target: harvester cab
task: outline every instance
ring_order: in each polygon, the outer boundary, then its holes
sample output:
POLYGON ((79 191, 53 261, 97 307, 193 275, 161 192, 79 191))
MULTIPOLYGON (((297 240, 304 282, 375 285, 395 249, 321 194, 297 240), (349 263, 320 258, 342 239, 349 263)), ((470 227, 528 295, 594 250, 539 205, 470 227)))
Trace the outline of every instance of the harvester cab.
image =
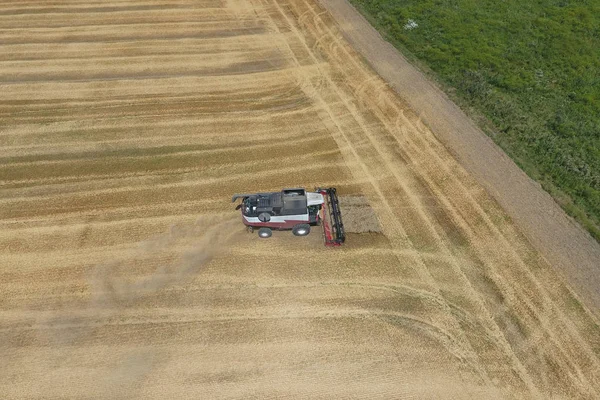
POLYGON ((235 194, 232 199, 232 203, 241 198, 242 202, 235 208, 241 210, 242 220, 250 233, 257 229, 260 238, 269 238, 272 234, 272 230, 291 230, 295 236, 305 236, 309 234, 312 226, 322 226, 326 246, 340 246, 345 240, 345 234, 338 199, 335 188, 322 189, 318 188, 313 192, 308 192, 303 188, 291 188, 276 192, 248 194, 235 194))

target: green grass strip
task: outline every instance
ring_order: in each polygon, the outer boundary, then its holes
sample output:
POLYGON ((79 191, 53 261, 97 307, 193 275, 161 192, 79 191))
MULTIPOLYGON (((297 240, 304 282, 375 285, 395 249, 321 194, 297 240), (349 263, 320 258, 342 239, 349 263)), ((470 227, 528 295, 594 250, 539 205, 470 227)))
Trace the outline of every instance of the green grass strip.
POLYGON ((519 0, 351 0, 358 10, 393 44, 434 78, 449 94, 507 153, 529 176, 536 180, 551 194, 567 213, 579 221, 600 242, 600 0, 519 0))

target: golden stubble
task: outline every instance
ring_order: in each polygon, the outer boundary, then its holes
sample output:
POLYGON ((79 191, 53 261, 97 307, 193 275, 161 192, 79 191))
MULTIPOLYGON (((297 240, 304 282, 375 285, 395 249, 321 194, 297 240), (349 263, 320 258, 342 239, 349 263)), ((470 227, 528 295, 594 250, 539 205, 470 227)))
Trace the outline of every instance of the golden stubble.
POLYGON ((597 321, 501 209, 398 96, 394 94, 342 38, 330 16, 314 0, 263 1, 133 1, 125 3, 35 2, 0 5, 0 28, 5 34, 0 53, 3 87, 0 114, 0 326, 2 330, 0 390, 8 398, 104 397, 301 398, 595 398, 600 392, 599 332, 597 321), (344 248, 325 249, 317 228, 305 239, 277 231, 268 241, 246 233, 229 199, 232 193, 275 190, 291 187, 337 186, 349 236, 344 248))

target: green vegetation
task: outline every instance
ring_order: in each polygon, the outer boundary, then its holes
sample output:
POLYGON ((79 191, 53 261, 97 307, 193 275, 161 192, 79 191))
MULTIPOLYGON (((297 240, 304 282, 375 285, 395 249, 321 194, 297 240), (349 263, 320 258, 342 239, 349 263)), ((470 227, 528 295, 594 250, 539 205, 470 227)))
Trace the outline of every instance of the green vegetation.
POLYGON ((486 132, 533 178, 540 182, 549 193, 598 240, 600 240, 600 0, 501 0, 350 0, 380 31, 406 54, 424 64, 460 105, 477 118, 486 132))

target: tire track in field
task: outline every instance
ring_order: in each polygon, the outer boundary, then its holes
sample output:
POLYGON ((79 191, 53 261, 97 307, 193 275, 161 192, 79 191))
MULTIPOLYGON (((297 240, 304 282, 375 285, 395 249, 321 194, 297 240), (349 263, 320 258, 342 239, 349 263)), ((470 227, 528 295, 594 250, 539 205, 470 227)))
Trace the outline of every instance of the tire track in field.
MULTIPOLYGON (((27 210, 34 211, 38 210, 47 215, 41 215, 22 218, 10 218, 15 216, 14 214, 19 212, 18 206, 13 203, 3 205, 8 205, 8 210, 4 207, 3 210, 10 211, 12 215, 2 221, 7 222, 12 219, 15 224, 20 224, 26 226, 30 224, 35 225, 42 221, 47 224, 52 222, 56 223, 61 220, 73 225, 73 222, 76 220, 78 211, 83 223, 81 227, 72 227, 76 232, 80 229, 81 234, 76 236, 81 236, 82 241, 78 243, 75 241, 73 236, 69 234, 69 230, 62 229, 58 226, 54 226, 55 232, 50 231, 40 237, 40 233, 33 230, 29 230, 29 237, 26 236, 27 230, 17 230, 17 235, 11 235, 12 239, 21 239, 16 243, 16 247, 21 246, 21 250, 20 254, 23 254, 23 250, 28 250, 36 252, 40 256, 46 253, 52 260, 47 261, 48 265, 55 264, 64 256, 69 256, 69 247, 74 245, 83 249, 94 249, 100 251, 104 245, 105 249, 105 256, 110 253, 110 249, 117 247, 116 244, 122 244, 136 237, 141 238, 153 229, 157 229, 162 224, 169 224, 169 221, 175 220, 181 209, 177 201, 172 201, 175 200, 201 198, 229 198, 230 192, 235 191, 241 181, 248 185, 256 185, 257 187, 264 184, 261 180, 271 178, 271 184, 279 186, 287 186, 289 178, 294 172, 298 181, 309 181, 312 179, 324 180, 324 174, 318 172, 325 170, 325 166, 329 167, 328 171, 333 173, 337 176, 344 176, 341 163, 338 172, 329 160, 327 164, 323 163, 315 163, 315 160, 319 160, 319 150, 323 152, 322 156, 327 156, 328 159, 338 151, 335 149, 332 153, 325 149, 317 149, 317 151, 309 151, 305 149, 309 152, 293 155, 291 150, 285 150, 287 157, 279 151, 275 157, 270 157, 272 160, 266 160, 262 163, 249 161, 235 163, 231 162, 226 168, 217 168, 217 165, 207 165, 207 170, 212 171, 208 173, 198 170, 192 173, 189 169, 187 174, 183 175, 179 174, 179 180, 182 176, 186 176, 183 182, 178 182, 176 173, 185 172, 180 169, 176 169, 174 165, 165 166, 164 171, 168 171, 173 179, 168 180, 173 186, 164 186, 164 182, 160 183, 160 176, 155 176, 157 184, 148 183, 145 188, 142 188, 143 194, 139 192, 140 181, 136 180, 134 176, 124 176, 120 173, 126 170, 114 162, 126 160, 120 156, 110 157, 106 159, 106 168, 109 172, 102 176, 96 176, 96 181, 90 185, 90 182, 87 182, 88 188, 93 188, 92 192, 87 194, 90 198, 85 200, 82 204, 77 204, 77 199, 71 195, 67 194, 64 199, 64 206, 63 210, 72 215, 68 218, 64 218, 55 212, 59 211, 52 204, 52 199, 47 197, 40 197, 37 199, 33 199, 28 192, 32 192, 31 187, 35 187, 37 192, 43 196, 44 191, 49 188, 53 188, 58 196, 61 196, 60 192, 65 186, 57 183, 56 181, 54 185, 48 185, 49 182, 45 181, 29 182, 30 186, 25 194, 30 201, 30 205, 26 205, 27 210), (165 206, 170 205, 178 210, 173 211, 165 216, 165 218, 159 221, 155 221, 147 215, 144 217, 138 214, 139 222, 131 219, 124 221, 119 230, 116 225, 103 230, 99 229, 99 225, 91 218, 86 221, 85 217, 89 219, 90 211, 99 212, 102 216, 106 217, 103 207, 114 205, 119 207, 121 214, 113 213, 113 218, 119 215, 125 215, 126 208, 122 205, 129 204, 131 210, 144 213, 143 204, 146 203, 150 206, 155 206, 162 201, 165 206), (102 191, 103 185, 114 186, 113 178, 119 180, 124 183, 134 184, 127 188, 123 187, 120 194, 120 199, 114 198, 107 203, 101 200, 106 200, 106 196, 112 193, 104 193, 104 199, 102 198, 103 194, 98 192, 98 190, 102 191), (286 169, 280 169, 276 171, 274 167, 278 167, 282 163, 299 163, 300 167, 290 167, 286 169), (181 187, 185 187, 185 183, 190 183, 193 185, 192 181, 196 183, 196 187, 191 186, 186 190, 177 190, 181 187), (211 186, 202 190, 197 190, 197 186, 206 184, 206 182, 211 186), (260 173, 264 171, 274 171, 271 176, 260 173), (43 254, 43 251, 46 246, 53 250, 43 254), (249 176, 247 170, 257 174, 255 177, 249 176), (219 173, 228 175, 224 178, 219 176, 219 173), (106 236, 106 232, 112 233, 112 236, 106 236), (302 170, 304 166, 308 167, 306 171, 302 170), (212 182, 208 182, 208 178, 212 179, 212 182), (97 185, 94 191, 94 184, 97 185), (48 240, 54 243, 47 243, 48 240), (233 172, 237 169, 237 173, 233 172), (159 193, 157 197, 157 189, 159 193)), ((47 123, 51 124, 61 120, 66 122, 75 120, 75 118, 86 119, 90 126, 96 127, 99 121, 108 126, 112 120, 121 125, 123 129, 120 131, 113 131, 112 135, 114 139, 120 139, 122 135, 127 134, 127 125, 122 122, 129 120, 134 121, 146 120, 147 124, 139 124, 139 129, 143 130, 145 127, 149 126, 155 121, 163 121, 167 118, 172 118, 179 117, 185 120, 190 118, 190 114, 194 114, 193 117, 201 124, 209 122, 207 118, 202 118, 202 115, 209 116, 213 120, 212 124, 212 129, 216 129, 223 133, 224 124, 215 124, 215 121, 237 118, 238 126, 235 126, 234 134, 224 139, 221 143, 243 139, 243 130, 241 125, 248 117, 252 117, 264 121, 275 118, 277 115, 280 119, 281 123, 281 128, 285 128, 285 120, 288 124, 294 120, 286 116, 290 115, 289 110, 282 110, 282 105, 292 102, 292 104, 297 100, 302 100, 302 98, 291 98, 282 92, 281 88, 275 87, 271 85, 264 85, 265 82, 278 77, 275 75, 265 75, 257 74, 253 77, 248 75, 250 68, 245 68, 237 73, 245 75, 243 80, 247 81, 246 86, 248 89, 253 88, 254 93, 248 91, 248 95, 243 98, 237 99, 239 104, 231 106, 230 104, 234 98, 236 91, 231 90, 223 95, 221 95, 222 101, 221 107, 229 106, 230 110, 220 118, 216 115, 219 111, 220 104, 217 102, 212 102, 212 104, 207 104, 203 110, 200 108, 198 103, 179 103, 171 102, 171 104, 165 104, 165 100, 158 97, 151 106, 150 104, 132 96, 128 99, 123 99, 119 101, 113 102, 113 107, 109 107, 99 108, 106 104, 102 104, 103 95, 102 92, 107 93, 112 90, 115 96, 122 96, 124 87, 121 82, 117 82, 107 85, 104 82, 100 83, 100 81, 81 84, 68 85, 63 83, 55 83, 32 82, 29 84, 15 84, 8 88, 8 92, 17 96, 21 96, 25 104, 31 100, 31 91, 34 97, 40 96, 48 106, 44 107, 38 107, 31 104, 26 105, 22 104, 16 108, 22 112, 28 107, 31 107, 30 110, 38 110, 34 113, 29 113, 25 119, 15 119, 11 120, 3 119, 3 121, 11 126, 22 123, 28 123, 30 126, 36 124, 40 126, 47 123), (97 99, 100 101, 89 102, 86 104, 82 102, 78 105, 72 104, 67 106, 62 110, 61 109, 65 104, 60 105, 52 101, 52 97, 56 94, 60 97, 65 98, 66 102, 71 102, 72 95, 97 99), (51 93, 43 90, 44 87, 61 88, 65 88, 69 86, 77 88, 85 88, 88 92, 87 94, 75 93, 68 91, 62 93, 58 92, 51 93), (266 87, 272 88, 273 93, 273 97, 269 99, 263 89, 266 87), (254 101, 258 101, 265 105, 274 101, 280 101, 279 105, 275 104, 268 107, 264 107, 254 101), (34 87, 34 90, 29 89, 30 93, 18 92, 23 88, 29 87, 34 87), (255 103, 242 114, 240 107, 255 103), (127 102, 140 105, 139 107, 131 106, 127 109, 127 102), (154 109, 148 112, 147 106, 154 107, 154 109), (249 81, 256 80, 253 84, 249 81), (109 87, 108 91, 103 88, 109 87), (48 116, 43 115, 48 112, 48 116), (265 116, 260 116, 261 112, 265 116), (62 112, 64 116, 59 115, 62 112), (126 115, 119 115, 119 113, 124 114, 126 115)), ((5 292, 5 295, 13 295, 26 293, 34 296, 37 290, 37 294, 42 300, 30 305, 35 306, 47 307, 55 298, 58 304, 68 304, 71 298, 75 299, 78 295, 70 296, 67 294, 78 291, 85 290, 85 287, 78 286, 74 286, 69 283, 54 287, 40 287, 37 281, 33 286, 30 288, 23 284, 12 286, 8 292, 5 292)), ((289 135, 283 135, 274 130, 264 130, 256 132, 250 123, 247 127, 249 135, 255 134, 266 142, 270 135, 274 139, 271 144, 265 144, 262 148, 257 146, 248 148, 244 151, 236 152, 234 151, 227 155, 238 158, 238 162, 243 155, 254 157, 261 150, 273 151, 283 149, 280 143, 284 140, 289 139, 289 135)), ((26 373, 14 374, 17 382, 16 387, 25 388, 24 392, 30 394, 25 387, 27 380, 35 379, 36 366, 44 366, 42 355, 49 353, 44 348, 38 354, 38 359, 42 363, 24 363, 26 371, 23 371, 23 367, 18 364, 11 364, 12 358, 9 357, 8 364, 14 366, 11 371, 22 371, 26 373)), ((91 175, 84 173, 83 164, 79 163, 74 160, 69 161, 62 159, 56 159, 56 164, 69 164, 71 171, 65 171, 69 178, 79 179, 83 184, 91 175)), ((42 143, 36 139, 42 139, 50 143, 52 142, 54 132, 50 129, 45 132, 39 132, 37 137, 32 136, 28 143, 36 145, 42 143)), ((150 91, 158 92, 167 90, 169 91, 174 90, 168 85, 174 81, 178 81, 180 86, 185 86, 184 80, 180 79, 163 79, 163 87, 156 89, 150 88, 150 91)), ((185 88, 185 92, 198 91, 198 81, 217 80, 214 78, 203 77, 202 79, 188 79, 193 82, 185 88)), ((29 348, 26 342, 32 338, 21 334, 13 344, 20 347, 21 351, 29 348)), ((146 336, 146 340, 158 340, 161 335, 160 332, 165 332, 164 326, 160 326, 160 329, 156 330, 150 327, 149 335, 146 336), (150 332, 158 332, 156 336, 150 333, 150 332)), ((70 131, 67 122, 63 131, 64 133, 62 137, 72 144, 73 148, 68 150, 75 150, 74 147, 77 146, 78 138, 69 138, 68 134, 70 131)), ((147 88, 142 85, 152 84, 154 81, 150 79, 145 79, 147 81, 136 86, 129 83, 129 87, 142 93, 146 92, 147 88)), ((42 379, 37 379, 38 387, 50 389, 44 393, 54 393, 50 383, 42 377, 42 379)), ((200 213, 213 211, 219 208, 206 203, 196 210, 196 213, 200 213)), ((198 142, 202 142, 203 137, 202 133, 210 133, 211 126, 208 123, 206 127, 198 128, 199 132, 197 135, 198 142)), ((151 132, 144 132, 144 136, 157 139, 162 135, 160 129, 156 129, 151 132)), ((75 276, 78 269, 70 268, 56 276, 75 276)), ((4 393, 15 394, 15 389, 6 386, 3 380, 0 384, 4 393)), ((211 85, 214 89, 223 90, 223 83, 213 82, 203 91, 208 92, 211 85)), ((16 168, 29 166, 24 158, 22 165, 15 165, 14 160, 6 160, 6 163, 16 168)), ((295 82, 287 82, 283 85, 281 85, 283 89, 289 89, 293 95, 295 82)), ((243 97, 242 91, 233 79, 231 79, 230 88, 235 89, 237 85, 237 95, 243 97)), ((301 142, 295 143, 291 142, 287 144, 291 147, 289 148, 294 148, 298 151, 303 150, 301 142)), ((138 140, 133 139, 125 142, 133 148, 136 148, 135 144, 145 139, 143 137, 138 140)), ((12 139, 21 133, 17 130, 13 130, 13 137, 5 136, 7 143, 13 143, 12 139)), ((95 140, 105 145, 106 141, 102 141, 102 135, 107 133, 99 130, 95 140)), ((295 113, 311 110, 301 104, 295 107, 295 113)), ((77 374, 71 376, 75 382, 87 382, 77 374)), ((129 160, 134 164, 138 165, 140 161, 139 157, 130 157, 129 160)), ((319 143, 317 138, 317 142, 311 142, 311 140, 306 140, 307 144, 319 145, 324 148, 324 143, 319 143)), ((194 154, 182 149, 183 153, 179 152, 181 156, 189 157, 194 154)), ((89 347, 85 347, 85 341, 83 345, 75 348, 79 353, 84 349, 89 349, 89 347)), ((211 337, 211 331, 206 332, 201 330, 203 337, 211 337)), ((212 143, 218 144, 216 135, 212 135, 212 143)), ((107 349, 116 349, 115 345, 109 342, 107 349)), ((190 139, 192 139, 191 131, 195 128, 192 123, 189 129, 190 139)), ((14 110, 7 111, 12 119, 15 115, 14 110)), ((106 356, 108 352, 103 352, 100 350, 99 358, 106 356)), ((50 144, 57 149, 61 147, 61 143, 50 144)), ((7 259, 2 256, 0 261, 4 266, 7 259)), ((183 62, 193 62, 193 57, 182 61, 183 62)), ((145 269, 139 269, 136 264, 136 271, 145 272, 145 269)), ((120 64, 131 60, 119 59, 120 64)), ((43 175, 41 170, 39 173, 35 174, 38 178, 43 175)), ((26 127, 22 127, 23 131, 32 132, 26 127)), ((29 63, 34 69, 38 69, 37 65, 29 63)), ((53 163, 43 165, 39 164, 40 167, 47 167, 53 163)), ((61 371, 56 369, 48 369, 47 372, 54 371, 61 371)), ((96 394, 104 392, 91 389, 96 394)), ((75 262, 75 258, 71 257, 71 265, 75 262)), ((29 258, 28 265, 31 265, 33 259, 29 258)), ((114 350, 109 353, 114 359, 114 350)), ((282 131, 288 133, 290 129, 282 129, 282 131)), ((208 35, 215 37, 215 31, 208 35)), ((289 73, 278 74, 281 76, 289 75, 289 73)), ((176 327, 172 324, 166 324, 165 326, 176 327)), ((145 59, 145 62, 150 62, 155 60, 145 59)), ((230 24, 230 26, 240 25, 239 23, 230 24)), ((11 191, 12 194, 18 194, 18 191, 11 191)), ((226 155, 215 152, 212 152, 221 156, 226 155)), ((147 26, 143 29, 150 29, 152 26, 147 26)), ((157 172, 156 169, 151 168, 150 171, 157 172)), ((82 268, 79 262, 76 268, 82 268)), ((148 37, 147 32, 141 37, 148 37)), ((176 31, 170 36, 177 36, 176 31)), ((256 137, 252 137, 255 143, 261 143, 255 141, 256 137)), ((18 260, 18 258, 11 258, 8 260, 18 260)), ((75 188, 75 182, 72 182, 72 187, 75 188)), ((205 156, 201 152, 195 154, 205 156)), ((101 338, 100 347, 104 343, 101 338)), ((237 34, 239 32, 232 32, 227 30, 233 34, 237 34)), ((258 57, 267 58, 259 54, 258 57)), ((144 158, 151 159, 151 155, 144 158)), ((140 171, 141 175, 147 171, 140 171)), ((79 188, 79 195, 83 194, 79 188)), ((235 122, 229 122, 229 125, 236 123, 235 122)), ((219 61, 214 61, 216 66, 219 61)), ((35 164, 39 161, 32 160, 35 164)), ((101 172, 99 169, 93 172, 101 172)), ((33 315, 40 315, 34 312, 33 315)), ((65 370, 64 374, 69 374, 65 370)), ((73 128, 77 129, 76 124, 73 128)), ((155 150, 160 153, 159 149, 155 150)), ((242 46, 239 50, 243 50, 242 46)), ((300 124, 299 128, 303 128, 300 124)), ((56 271, 48 271, 52 273, 56 271)), ((89 388, 94 386, 86 386, 89 388)), ((62 395, 66 395, 63 391, 62 395)), ((135 27, 140 29, 140 26, 135 27)), ((246 40, 251 40, 251 37, 246 40)), ((160 80, 155 81, 160 83, 160 80)), ((184 214, 183 218, 187 217, 184 214)), ((117 356, 116 360, 120 359, 117 356)), ((24 184, 27 182, 20 182, 24 184)), ((212 52, 216 54, 220 53, 212 52)), ((48 158, 47 154, 45 157, 48 158)))
MULTIPOLYGON (((462 202, 462 204, 474 204, 477 208, 475 212, 479 214, 486 222, 493 232, 472 232, 468 224, 462 224, 463 228, 466 232, 471 232, 470 237, 470 241, 478 245, 477 238, 492 236, 496 235, 500 241, 505 243, 507 251, 513 255, 513 262, 518 264, 525 273, 531 275, 532 283, 536 287, 535 294, 524 294, 520 296, 519 302, 525 302, 529 308, 533 309, 537 308, 527 300, 533 296, 538 297, 541 293, 545 293, 540 283, 531 273, 518 254, 513 251, 514 243, 509 243, 507 238, 503 235, 490 220, 486 213, 477 205, 470 196, 468 190, 463 190, 470 199, 466 202, 462 202)), ((595 355, 591 350, 588 343, 575 330, 571 329, 571 322, 565 322, 566 317, 554 305, 552 300, 545 294, 541 295, 549 305, 547 306, 554 308, 554 312, 563 323, 564 329, 570 333, 578 345, 570 349, 576 354, 572 355, 566 354, 561 346, 557 337, 553 339, 556 345, 556 350, 563 355, 568 366, 564 369, 574 369, 576 375, 582 376, 581 371, 576 367, 577 363, 573 359, 588 359, 584 362, 595 364, 597 370, 599 364, 595 355), (583 353, 579 352, 583 348, 583 353)), ((427 155, 429 159, 433 158, 439 160, 438 165, 445 169, 447 164, 440 158, 439 153, 431 152, 427 155)), ((552 326, 556 323, 545 322, 545 327, 546 331, 551 337, 554 336, 552 326)), ((489 263, 490 266, 501 266, 504 260, 498 258, 489 263)), ((485 255, 489 255, 490 251, 483 250, 479 252, 479 258, 485 261, 485 255)), ((594 384, 588 384, 587 386, 592 388, 598 385, 598 378, 591 375, 594 384)), ((446 199, 441 192, 436 191, 436 197, 444 201, 446 199)), ((505 286, 505 291, 509 293, 513 291, 512 287, 505 286)), ((398 110, 399 116, 409 123, 400 110, 398 110)), ((388 126, 387 132, 393 133, 395 128, 388 126)), ((435 188, 434 180, 429 180, 429 186, 435 188)), ((542 306, 542 313, 537 313, 539 317, 544 315, 544 306, 542 306)), ((385 122, 386 118, 385 115, 380 115, 380 119, 385 122)), ((510 264, 506 264, 506 267, 502 270, 510 270, 510 264)), ((455 174, 446 174, 449 178, 453 179, 455 174)), ((534 326, 537 321, 533 320, 528 325, 534 326)), ((397 108, 393 101, 389 101, 391 106, 397 108)), ((345 82, 353 83, 356 79, 350 79, 345 82)), ((423 146, 426 150, 430 150, 432 146, 423 146)), ((458 186, 462 186, 462 182, 457 182, 458 186)), ((432 171, 439 172, 439 168, 432 171)), ((329 33, 331 37, 335 37, 333 34, 329 33)), ((582 377, 584 381, 589 378, 582 377)), ((333 50, 331 54, 337 54, 333 50)), ((416 130, 414 126, 410 124, 411 127, 416 130)), ((521 279, 513 277, 511 279, 521 279)), ((499 283, 504 285, 504 282, 499 283)), ((354 60, 348 59, 352 62, 354 60)))
MULTIPOLYGON (((11 397, 83 396, 97 395, 151 398, 167 391, 178 398, 201 394, 209 398, 245 396, 344 397, 486 398, 561 395, 594 395, 594 354, 582 357, 594 331, 582 333, 591 322, 579 314, 566 316, 568 289, 559 285, 501 212, 416 119, 338 37, 332 19, 313 1, 256 0, 87 2, 58 0, 17 2, 10 0, 0 5, 0 32, 14 43, 1 43, 0 65, 14 80, 17 72, 30 81, 5 84, 0 105, 0 291, 0 317, 9 333, 0 349, 9 373, 0 378, 0 391, 11 397), (198 277, 137 300, 108 317, 113 310, 85 311, 84 302, 94 294, 84 276, 92 266, 119 259, 124 263, 109 274, 120 282, 143 280, 184 253, 188 242, 157 249, 152 256, 136 254, 134 243, 205 214, 218 219, 233 214, 229 200, 232 192, 279 189, 288 186, 323 186, 338 186, 340 193, 366 194, 380 217, 386 235, 349 235, 345 248, 333 253, 322 247, 317 234, 300 240, 280 231, 268 242, 247 234, 237 239, 230 256, 217 259, 198 277), (489 340, 500 330, 510 335, 511 326, 496 327, 518 312, 531 324, 540 305, 557 326, 538 329, 514 351, 529 356, 541 348, 566 374, 558 380, 541 367, 535 384, 523 385, 528 376, 513 359, 504 342, 489 340), (67 349, 41 345, 42 335, 81 330, 89 332, 67 349), (36 323, 63 312, 81 318, 52 328, 36 323), (543 300, 528 298, 549 284, 557 291, 543 300), (523 274, 523 285, 492 290, 523 274), (75 383, 67 392, 54 384, 65 379, 75 383), (530 264, 541 268, 525 276, 522 269, 530 264), (485 258, 495 239, 499 253, 485 258), (205 66, 230 73, 210 76, 205 66), (569 341, 562 347, 554 340, 559 334, 569 341), (267 72, 255 71, 259 63, 271 66, 267 72), (115 380, 115 375, 133 375, 125 381, 115 380), (512 251, 505 261, 499 252, 512 251)), ((528 367, 537 360, 523 358, 528 367)))
MULTIPOLYGON (((576 340, 580 339, 579 340, 579 345, 584 347, 582 348, 587 348, 588 345, 582 340, 580 336, 577 336, 577 332, 571 330, 575 335, 576 340)), ((591 351, 588 350, 588 357, 589 357, 587 362, 597 363, 598 362, 591 351)), ((436 158, 437 157, 440 162, 439 165, 441 165, 445 168, 444 164, 437 154, 430 154, 430 157, 436 158)), ((482 217, 486 218, 486 222, 494 229, 495 227, 487 217, 487 216, 484 212, 482 217)), ((521 265, 526 271, 527 269, 522 263, 522 261, 517 254, 515 258, 518 263, 521 263, 521 265)), ((489 264, 496 265, 500 265, 503 263, 498 259, 489 264)), ((356 79, 350 79, 345 81, 351 84, 357 81, 356 79)), ((438 192, 436 197, 445 200, 444 196, 438 192)), ((326 34, 322 34, 319 36, 323 37, 327 35, 331 35, 331 37, 336 37, 330 32, 326 34)), ((500 234, 501 240, 507 240, 500 233, 496 231, 495 233, 500 234)), ((388 132, 394 132, 394 129, 388 126, 388 132)), ((464 224, 464 228, 468 231, 470 226, 464 224)), ((558 351, 562 353, 562 348, 559 346, 557 346, 558 351)), ((539 290, 539 282, 535 281, 534 277, 534 281, 539 290)), ((380 116, 381 120, 385 122, 385 116, 380 116)), ((331 50, 331 48, 329 49, 331 54, 336 54, 336 52, 331 50)), ((548 325, 546 325, 547 332, 551 333, 552 331, 548 329, 548 325)), ((506 245, 510 252, 511 247, 510 244, 506 245)), ((398 107, 391 101, 389 102, 395 107, 398 107)), ((475 238, 472 236, 471 238, 473 242, 475 242, 475 238)), ((567 358, 567 360, 571 360, 570 357, 565 355, 567 358)), ((353 59, 348 60, 355 63, 353 59)), ((588 387, 592 387, 595 385, 588 385, 588 387)), ((344 64, 345 65, 349 64, 346 61, 344 64)), ((452 173, 448 175, 452 178, 452 173)), ((509 292, 510 292, 510 288, 506 288, 509 292)), ((527 297, 524 297, 525 301, 527 301, 527 297)), ((559 318, 563 318, 559 313, 559 318)), ((567 327, 570 328, 570 325, 566 324, 567 327)), ((571 361, 571 365, 576 364, 571 361)), ((429 149, 432 147, 427 147, 425 148, 429 149)), ((535 320, 532 324, 533 325, 535 324, 535 320)), ((468 195, 468 191, 464 191, 467 193, 468 195)), ((481 212, 481 209, 478 210, 481 212)), ((371 99, 374 97, 370 97, 371 99)), ((486 235, 480 235, 485 236, 486 235)))
MULTIPOLYGON (((360 165, 363 172, 368 178, 380 199, 386 206, 392 221, 394 221, 394 228, 398 234, 410 243, 410 240, 407 235, 394 216, 393 208, 379 188, 377 181, 369 171, 363 160, 352 147, 350 142, 336 118, 334 114, 317 91, 313 94, 321 104, 321 107, 326 111, 328 116, 335 125, 337 130, 343 139, 341 148, 345 145, 350 145, 351 153, 360 165)), ((479 378, 491 385, 491 382, 485 372, 483 372, 469 343, 464 338, 464 334, 454 321, 446 319, 442 325, 451 332, 450 336, 456 339, 453 343, 446 343, 449 349, 455 356, 468 364, 475 372, 479 378)), ((277 3, 273 3, 273 5, 285 20, 290 28, 307 49, 313 58, 315 63, 321 61, 311 53, 302 36, 296 29, 285 13, 277 3)), ((423 278, 433 286, 435 292, 439 293, 439 288, 422 260, 420 260, 419 266, 424 272, 423 278)), ((448 306, 444 301, 442 295, 439 298, 441 308, 447 310, 448 306)), ((451 316, 450 311, 446 315, 451 316)), ((330 80, 328 78, 329 83, 332 84, 330 80)))
MULTIPOLYGON (((366 128, 363 124, 363 131, 366 133, 368 133, 368 128, 366 128)), ((360 121, 356 121, 359 122, 360 124, 360 121)))

